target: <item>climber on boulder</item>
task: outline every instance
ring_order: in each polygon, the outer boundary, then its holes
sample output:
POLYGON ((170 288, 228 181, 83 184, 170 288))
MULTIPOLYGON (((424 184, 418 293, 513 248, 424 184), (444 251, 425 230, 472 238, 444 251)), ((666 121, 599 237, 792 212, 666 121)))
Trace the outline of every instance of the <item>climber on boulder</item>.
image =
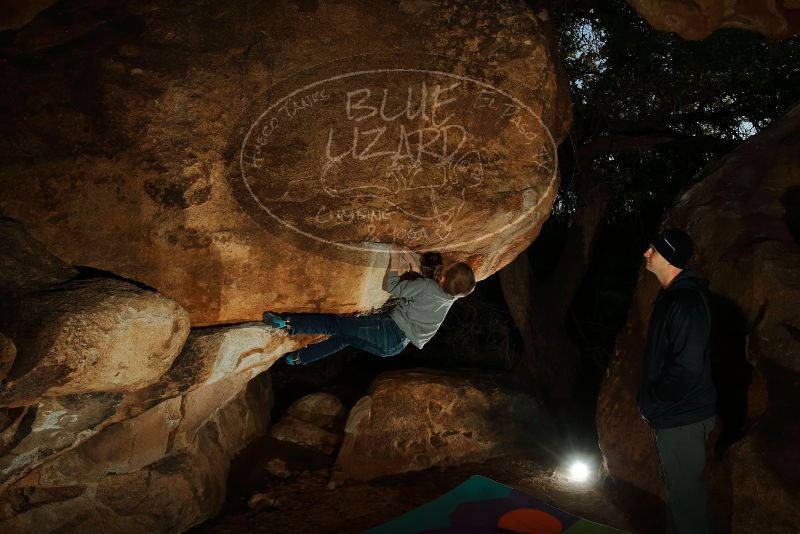
POLYGON ((280 315, 265 311, 263 318, 265 323, 280 329, 287 329, 292 334, 328 334, 328 339, 290 353, 285 358, 290 365, 308 364, 329 356, 348 346, 352 346, 382 357, 396 356, 410 343, 421 349, 436 333, 453 303, 459 298, 470 294, 475 286, 474 272, 467 263, 455 262, 437 269, 425 269, 422 276, 401 278, 399 271, 401 257, 407 261, 414 272, 418 273, 422 270, 411 250, 392 245, 390 251, 390 260, 383 286, 397 301, 391 310, 360 316, 344 316, 329 314, 292 313, 280 315))

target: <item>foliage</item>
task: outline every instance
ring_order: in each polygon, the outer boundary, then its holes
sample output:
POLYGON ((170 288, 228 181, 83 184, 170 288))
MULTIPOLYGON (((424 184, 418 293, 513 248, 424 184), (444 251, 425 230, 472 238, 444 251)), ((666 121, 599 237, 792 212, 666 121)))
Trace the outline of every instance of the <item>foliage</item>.
POLYGON ((569 139, 559 148, 562 188, 551 217, 528 253, 536 278, 551 287, 560 272, 559 256, 574 257, 569 248, 593 243, 582 278, 565 282, 580 285, 566 317, 566 329, 581 348, 587 381, 598 383, 612 352, 615 336, 626 320, 644 247, 680 190, 709 162, 733 150, 741 141, 765 128, 800 101, 800 35, 782 42, 772 41, 757 33, 736 29, 721 29, 702 41, 686 41, 676 34, 654 31, 625 1, 551 0, 549 10, 559 40, 561 61, 570 80, 575 117, 569 139), (586 216, 608 199, 602 220, 586 216), (608 197, 595 191, 608 191, 608 197))
POLYGON ((800 99, 800 36, 781 42, 771 41, 757 33, 734 29, 723 29, 700 41, 687 41, 674 34, 654 31, 623 0, 611 0, 589 6, 572 2, 563 2, 552 13, 561 48, 562 61, 570 78, 575 116, 572 134, 573 149, 579 156, 576 171, 610 183, 613 195, 608 217, 612 219, 629 216, 652 204, 669 205, 677 192, 710 160, 728 152, 740 141, 765 128, 800 99))

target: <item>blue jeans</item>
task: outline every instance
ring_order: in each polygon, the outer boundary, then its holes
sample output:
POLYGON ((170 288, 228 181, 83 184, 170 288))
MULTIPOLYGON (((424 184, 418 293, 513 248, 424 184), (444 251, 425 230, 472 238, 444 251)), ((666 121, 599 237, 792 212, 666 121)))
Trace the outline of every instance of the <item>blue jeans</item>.
POLYGON ((328 334, 330 338, 297 350, 301 363, 306 364, 325 358, 348 346, 354 347, 382 357, 394 356, 402 351, 409 342, 405 335, 386 311, 364 316, 342 316, 330 314, 285 314, 281 316, 288 321, 290 334, 328 334))

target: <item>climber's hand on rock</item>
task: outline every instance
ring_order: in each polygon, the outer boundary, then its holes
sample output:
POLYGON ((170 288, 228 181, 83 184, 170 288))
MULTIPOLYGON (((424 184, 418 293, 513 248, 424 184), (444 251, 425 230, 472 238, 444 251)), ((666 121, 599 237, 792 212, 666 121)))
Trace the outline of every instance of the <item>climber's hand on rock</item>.
POLYGON ((413 252, 408 249, 404 249, 402 253, 403 258, 409 263, 410 269, 417 273, 421 273, 421 268, 419 262, 415 256, 413 252))
POLYGON ((402 258, 406 254, 410 252, 410 251, 411 250, 404 246, 396 244, 390 244, 390 251, 391 253, 400 255, 402 258))

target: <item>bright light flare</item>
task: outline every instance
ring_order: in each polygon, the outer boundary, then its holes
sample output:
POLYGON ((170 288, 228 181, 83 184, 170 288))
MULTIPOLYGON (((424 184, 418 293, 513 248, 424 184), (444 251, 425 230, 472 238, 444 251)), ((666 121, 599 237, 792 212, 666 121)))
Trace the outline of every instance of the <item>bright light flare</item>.
POLYGON ((586 461, 576 460, 570 464, 568 471, 568 478, 571 482, 580 483, 587 481, 590 475, 590 469, 586 461))

